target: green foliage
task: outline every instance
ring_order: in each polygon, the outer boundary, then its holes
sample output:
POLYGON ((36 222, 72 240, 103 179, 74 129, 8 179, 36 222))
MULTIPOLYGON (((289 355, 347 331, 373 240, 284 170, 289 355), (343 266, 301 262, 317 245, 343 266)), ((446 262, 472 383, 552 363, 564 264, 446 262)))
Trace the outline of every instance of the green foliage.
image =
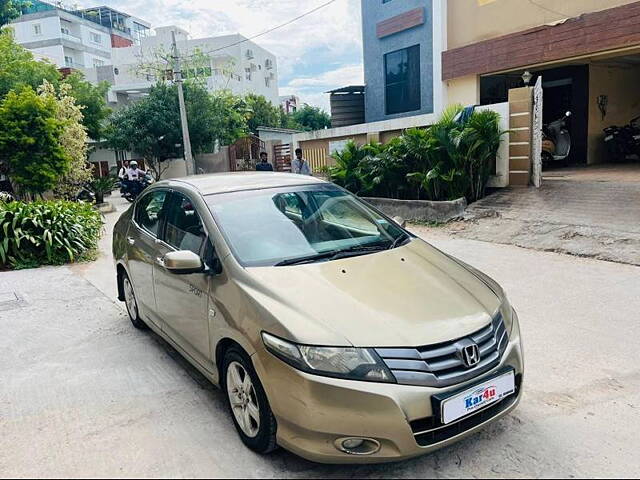
MULTIPOLYGON (((156 179, 160 179, 168 167, 166 160, 182 156, 182 135, 176 86, 159 83, 151 89, 149 96, 120 110, 113 114, 104 132, 104 136, 110 146, 115 149, 134 151, 142 155, 153 172, 156 179)), ((246 132, 246 119, 241 99, 224 92, 211 96, 205 88, 195 83, 186 82, 184 86, 185 100, 188 115, 191 145, 194 153, 211 150, 217 140, 223 144, 234 141, 246 132)))
POLYGON ((47 264, 59 264, 76 261, 97 247, 103 224, 101 215, 88 204, 80 202, 54 201, 39 201, 28 203, 14 201, 7 203, 0 203, 0 266, 15 268, 24 268, 47 264))
POLYGON ((251 132, 256 133, 259 126, 276 127, 282 127, 281 122, 282 118, 281 114, 282 110, 279 106, 274 105, 262 95, 249 94, 245 96, 244 100, 246 104, 248 112, 248 127, 251 132))
POLYGON ((330 178, 336 183, 358 194, 390 198, 407 199, 452 200, 465 196, 470 203, 485 196, 485 189, 504 132, 500 131, 498 114, 488 110, 474 112, 464 123, 456 120, 460 107, 448 108, 434 125, 425 129, 410 129, 384 146, 377 144, 359 146, 350 141, 342 152, 333 154, 337 166, 330 168, 330 178))
POLYGON ((87 136, 86 129, 83 125, 83 114, 74 97, 70 95, 71 86, 65 83, 61 83, 57 91, 53 85, 45 81, 43 85, 38 89, 39 95, 46 101, 50 101, 55 104, 56 117, 64 126, 60 139, 60 144, 70 159, 67 172, 59 178, 53 190, 56 197, 70 200, 74 198, 80 186, 86 184, 93 176, 91 167, 87 162, 87 136))
POLYGON ((18 185, 21 191, 32 194, 40 194, 53 188, 61 177, 68 172, 71 159, 60 142, 65 130, 65 122, 57 117, 57 105, 54 98, 38 96, 31 88, 25 87, 20 93, 10 92, 0 105, 0 162, 8 166, 9 175, 13 182, 18 185))
POLYGON ((11 30, 5 29, 0 31, 0 100, 5 97, 10 90, 20 91, 23 87, 28 86, 35 90, 42 84, 45 80, 57 86, 60 80, 60 74, 55 65, 47 62, 35 60, 31 52, 14 42, 11 30))
POLYGON ((104 195, 112 192, 116 188, 118 179, 111 176, 106 176, 102 177, 98 177, 93 179, 90 184, 91 188, 96 195, 100 194, 104 195))
POLYGON ((84 80, 83 74, 76 72, 65 78, 64 83, 70 85, 69 95, 75 99, 75 103, 81 108, 83 118, 82 122, 86 129, 88 137, 95 140, 101 139, 103 126, 111 111, 106 104, 106 94, 109 88, 108 82, 103 82, 98 85, 94 85, 84 80))
POLYGON ((0 0, 0 27, 4 26, 20 15, 21 8, 28 5, 29 2, 25 0, 0 0))
POLYGON ((331 127, 331 119, 330 115, 318 107, 314 107, 306 104, 290 116, 294 124, 298 126, 299 129, 310 131, 323 129, 331 127))

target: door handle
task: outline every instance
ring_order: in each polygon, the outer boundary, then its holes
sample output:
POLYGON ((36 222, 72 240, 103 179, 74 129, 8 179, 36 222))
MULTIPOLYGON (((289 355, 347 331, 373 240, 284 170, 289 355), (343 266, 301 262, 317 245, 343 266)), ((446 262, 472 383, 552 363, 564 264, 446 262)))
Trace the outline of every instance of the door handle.
POLYGON ((134 245, 135 243, 135 239, 131 237, 127 237, 127 241, 129 244, 130 245, 134 245))

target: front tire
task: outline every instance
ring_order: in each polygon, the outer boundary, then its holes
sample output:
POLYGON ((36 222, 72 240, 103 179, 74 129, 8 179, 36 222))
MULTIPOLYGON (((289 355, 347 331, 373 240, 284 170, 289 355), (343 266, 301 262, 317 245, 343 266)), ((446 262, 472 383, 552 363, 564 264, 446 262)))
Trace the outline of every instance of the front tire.
POLYGON ((122 284, 126 309, 132 324, 136 328, 142 330, 148 329, 148 327, 140 317, 138 305, 134 289, 129 277, 126 273, 122 273, 122 284))
POLYGON ((269 453, 277 448, 276 439, 277 424, 260 381, 248 355, 238 347, 231 347, 225 354, 223 364, 223 376, 221 384, 226 392, 227 402, 236 429, 243 443, 249 448, 259 454, 265 454, 269 453))

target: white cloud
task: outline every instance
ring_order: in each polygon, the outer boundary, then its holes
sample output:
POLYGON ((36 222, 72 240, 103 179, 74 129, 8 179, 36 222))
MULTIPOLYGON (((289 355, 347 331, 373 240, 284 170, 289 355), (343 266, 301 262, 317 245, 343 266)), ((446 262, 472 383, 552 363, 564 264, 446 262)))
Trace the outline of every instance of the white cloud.
MULTIPOLYGON (((332 4, 281 29, 257 38, 256 42, 277 55, 282 89, 286 95, 288 87, 308 90, 309 97, 306 101, 312 104, 311 96, 320 94, 322 88, 346 85, 351 80, 339 81, 339 75, 343 74, 352 79, 357 65, 334 65, 342 58, 349 58, 349 64, 359 60, 361 53, 361 29, 360 0, 337 0, 332 4), (319 78, 295 78, 298 71, 319 72, 319 78)), ((326 2, 325 0, 106 0, 106 5, 149 21, 156 27, 175 24, 191 32, 194 38, 215 36, 228 33, 240 33, 248 37, 261 33, 273 27, 284 23, 326 2)), ((94 0, 81 0, 81 5, 88 6, 97 4, 94 0)))

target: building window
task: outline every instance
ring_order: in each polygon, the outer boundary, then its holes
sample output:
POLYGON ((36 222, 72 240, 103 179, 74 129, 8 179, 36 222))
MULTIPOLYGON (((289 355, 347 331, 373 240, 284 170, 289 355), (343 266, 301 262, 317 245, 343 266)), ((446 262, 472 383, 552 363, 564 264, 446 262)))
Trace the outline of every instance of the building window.
POLYGON ((35 24, 34 26, 33 24, 33 29, 34 35, 36 35, 38 36, 42 34, 42 29, 40 24, 35 24))
POLYGON ((101 35, 91 32, 90 33, 90 37, 91 41, 95 43, 100 44, 102 43, 102 39, 101 35))
POLYGON ((408 48, 385 54, 385 88, 386 114, 388 115, 413 111, 420 110, 421 106, 420 50, 420 46, 416 45, 408 48))
POLYGON ((74 66, 74 62, 72 57, 68 56, 66 56, 64 57, 65 61, 65 66, 69 67, 73 67, 74 66))
POLYGON ((95 68, 100 67, 105 65, 105 63, 103 60, 97 59, 93 59, 93 67, 95 68))

